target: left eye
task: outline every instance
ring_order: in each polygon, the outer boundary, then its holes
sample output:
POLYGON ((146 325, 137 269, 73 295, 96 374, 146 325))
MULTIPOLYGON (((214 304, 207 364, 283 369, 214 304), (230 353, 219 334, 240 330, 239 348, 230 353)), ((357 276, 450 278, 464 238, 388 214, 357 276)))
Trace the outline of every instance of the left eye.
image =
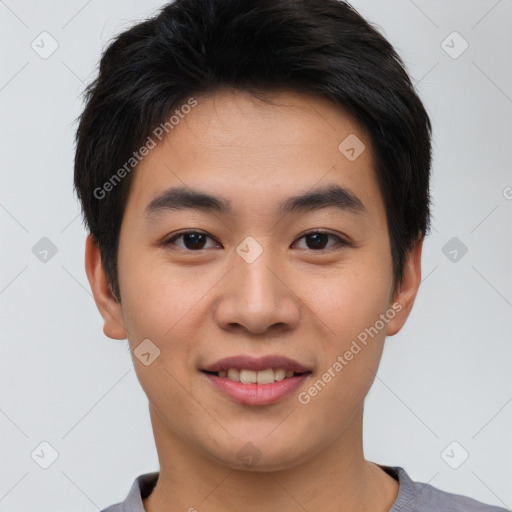
MULTIPOLYGON (((176 235, 164 242, 164 246, 175 245, 179 248, 192 251, 205 249, 206 241, 208 239, 214 240, 211 237, 203 233, 195 231, 188 231, 176 235), (176 244, 175 241, 181 238, 183 239, 183 246, 176 244)), ((305 249, 315 251, 331 248, 326 246, 329 238, 336 239, 339 246, 340 245, 347 245, 347 242, 338 236, 328 232, 320 231, 312 231, 301 236, 299 240, 303 239, 307 240, 306 244, 310 246, 305 249)))
MULTIPOLYGON (((346 245, 346 243, 343 239, 338 236, 328 232, 320 231, 314 231, 305 234, 298 240, 307 239, 309 243, 313 247, 308 247, 305 249, 314 250, 324 250, 328 240, 330 238, 336 239, 338 241, 338 245, 346 245)), ((332 248, 332 244, 331 247, 326 248, 332 248)))

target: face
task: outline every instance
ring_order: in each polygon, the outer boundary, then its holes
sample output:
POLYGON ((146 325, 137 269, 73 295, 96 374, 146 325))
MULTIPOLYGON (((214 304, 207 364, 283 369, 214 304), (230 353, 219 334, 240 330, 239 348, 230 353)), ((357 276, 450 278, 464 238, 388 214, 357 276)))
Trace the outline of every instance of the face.
POLYGON ((233 468, 247 467, 247 455, 259 460, 254 469, 264 471, 289 468, 314 457, 342 438, 361 435, 357 421, 380 360, 385 337, 396 333, 407 319, 419 281, 419 248, 408 268, 402 293, 392 298, 392 263, 384 204, 377 184, 370 138, 348 115, 325 99, 290 92, 273 94, 271 105, 240 91, 225 91, 210 97, 196 97, 198 103, 140 163, 133 180, 120 232, 118 265, 121 305, 101 295, 92 270, 93 250, 90 246, 88 274, 105 321, 105 333, 112 338, 128 337, 138 378, 148 398, 154 425, 169 439, 233 468), (236 368, 245 382, 256 378, 260 383, 235 383, 221 371, 236 368), (222 359, 236 356, 251 358, 232 361, 215 366, 222 359), (284 369, 292 370, 294 376, 279 380, 284 369), (198 192, 217 199, 194 197, 198 192), (218 374, 208 374, 205 370, 220 370, 218 374))

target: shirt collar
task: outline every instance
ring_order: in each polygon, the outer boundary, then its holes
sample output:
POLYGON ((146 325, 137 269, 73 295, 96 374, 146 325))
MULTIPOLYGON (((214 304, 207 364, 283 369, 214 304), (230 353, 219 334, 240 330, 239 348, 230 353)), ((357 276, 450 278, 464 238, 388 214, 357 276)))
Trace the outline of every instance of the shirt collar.
MULTIPOLYGON (((126 498, 120 505, 119 512, 145 512, 143 505, 143 499, 147 498, 155 487, 159 476, 159 472, 152 472, 140 475, 135 479, 129 492, 126 498)), ((403 468, 398 466, 386 466, 375 464, 399 482, 399 492, 389 512, 400 512, 406 510, 414 510, 414 507, 409 508, 415 501, 415 485, 403 468)), ((116 509, 111 512, 117 512, 116 509)))

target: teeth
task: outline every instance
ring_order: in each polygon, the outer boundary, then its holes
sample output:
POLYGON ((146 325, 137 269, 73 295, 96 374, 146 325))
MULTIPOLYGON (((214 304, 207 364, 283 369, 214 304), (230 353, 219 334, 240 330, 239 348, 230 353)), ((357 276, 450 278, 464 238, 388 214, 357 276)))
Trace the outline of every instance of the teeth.
POLYGON ((255 371, 242 369, 241 371, 240 369, 240 376, 239 378, 241 383, 246 383, 244 384, 251 383, 256 383, 257 379, 257 373, 260 373, 255 371))
POLYGON ((276 381, 280 381, 286 378, 291 378, 294 374, 293 370, 287 370, 282 368, 274 369, 271 368, 260 371, 256 371, 244 369, 239 370, 234 368, 231 368, 226 371, 224 370, 218 372, 219 377, 226 377, 230 380, 247 384, 269 384, 276 381))
POLYGON ((268 370, 258 371, 256 375, 256 382, 259 384, 266 384, 273 383, 274 381, 274 373, 273 369, 266 369, 268 370))
POLYGON ((235 369, 232 368, 227 371, 227 378, 233 381, 238 382, 240 381, 240 372, 236 369, 235 369))
POLYGON ((274 371, 274 375, 275 381, 280 381, 284 379, 285 378, 286 370, 284 369, 277 369, 275 370, 274 371))

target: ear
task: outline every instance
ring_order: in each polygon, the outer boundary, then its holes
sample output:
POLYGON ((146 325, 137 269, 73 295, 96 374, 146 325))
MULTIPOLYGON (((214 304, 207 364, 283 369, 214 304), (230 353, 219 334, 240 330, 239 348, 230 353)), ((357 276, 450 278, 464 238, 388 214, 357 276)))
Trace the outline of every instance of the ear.
POLYGON ((103 331, 106 336, 113 339, 126 339, 127 335, 122 314, 121 304, 117 301, 112 293, 102 264, 101 255, 99 248, 90 233, 86 239, 85 262, 86 273, 90 284, 96 305, 104 321, 103 331))
POLYGON ((408 255, 404 270, 403 280, 399 290, 393 302, 394 306, 393 309, 397 312, 394 318, 389 321, 387 325, 387 335, 392 336, 399 332, 405 323, 412 309, 421 281, 421 257, 422 251, 423 239, 420 236, 413 249, 411 249, 408 255))

